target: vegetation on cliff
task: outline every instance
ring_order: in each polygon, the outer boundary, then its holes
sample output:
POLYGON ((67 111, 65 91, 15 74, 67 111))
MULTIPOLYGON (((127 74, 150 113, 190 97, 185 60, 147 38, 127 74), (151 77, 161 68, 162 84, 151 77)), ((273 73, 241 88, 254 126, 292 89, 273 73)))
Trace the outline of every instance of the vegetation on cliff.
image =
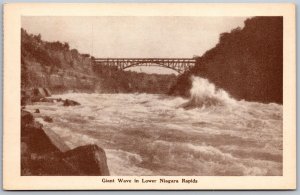
POLYGON ((43 87, 50 88, 52 92, 57 92, 77 89, 87 91, 93 91, 96 80, 93 75, 91 60, 88 56, 80 54, 76 49, 70 49, 68 43, 52 42, 43 41, 40 35, 34 35, 28 34, 23 28, 21 31, 21 83, 22 89, 25 89, 35 87, 43 87))
POLYGON ((157 93, 167 93, 176 80, 176 76, 174 75, 149 74, 118 70, 115 68, 100 66, 93 63, 93 57, 88 54, 81 54, 75 49, 70 49, 69 44, 68 43, 54 42, 49 42, 42 40, 41 35, 36 35, 28 34, 25 29, 21 29, 21 83, 22 89, 27 89, 37 87, 41 87, 48 88, 55 93, 71 91, 109 93, 130 93, 134 92, 157 93))
POLYGON ((282 103, 283 67, 283 17, 254 17, 245 21, 245 26, 243 29, 239 28, 234 29, 229 33, 223 33, 220 35, 219 42, 216 46, 197 59, 196 65, 188 72, 180 76, 175 84, 170 91, 171 94, 185 96, 189 96, 189 91, 191 87, 190 75, 194 75, 209 79, 213 83, 218 87, 222 88, 229 92, 235 99, 244 99, 250 101, 282 103))

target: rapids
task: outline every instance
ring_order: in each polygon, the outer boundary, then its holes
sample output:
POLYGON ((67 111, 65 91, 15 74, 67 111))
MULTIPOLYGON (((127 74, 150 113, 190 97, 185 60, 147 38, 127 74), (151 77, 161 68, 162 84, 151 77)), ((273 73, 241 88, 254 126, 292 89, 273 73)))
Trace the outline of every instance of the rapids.
POLYGON ((96 143, 106 151, 111 175, 152 175, 173 176, 178 175, 182 176, 193 175, 205 176, 214 175, 282 175, 282 105, 272 103, 264 104, 255 102, 237 101, 230 97, 224 90, 216 89, 214 85, 207 80, 197 77, 193 77, 193 85, 191 89, 191 99, 163 95, 145 94, 93 94, 75 93, 56 95, 54 97, 79 101, 81 106, 65 107, 60 103, 38 103, 25 107, 32 112, 38 108, 42 112, 37 116, 37 120, 43 123, 45 128, 55 133, 71 148, 90 143, 96 143), (53 118, 53 123, 48 123, 42 120, 42 116, 49 116, 53 118))

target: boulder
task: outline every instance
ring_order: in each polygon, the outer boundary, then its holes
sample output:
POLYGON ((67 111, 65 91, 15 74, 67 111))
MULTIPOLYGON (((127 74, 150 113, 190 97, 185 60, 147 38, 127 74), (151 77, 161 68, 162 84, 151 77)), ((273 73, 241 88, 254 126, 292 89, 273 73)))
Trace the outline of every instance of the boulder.
POLYGON ((64 102, 63 106, 74 106, 79 105, 81 104, 77 102, 72 100, 66 99, 64 102))
POLYGON ((34 102, 40 101, 40 99, 51 96, 51 93, 49 89, 45 88, 37 87, 39 88, 34 88, 32 89, 32 93, 31 100, 34 102))
POLYGON ((91 145, 81 146, 74 149, 63 152, 56 146, 45 132, 42 125, 34 120, 33 116, 29 111, 22 110, 21 113, 21 176, 28 176, 40 175, 47 176, 73 176, 77 175, 94 176, 100 176, 109 175, 106 155, 104 150, 96 145, 91 145))
POLYGON ((37 97, 47 97, 47 94, 45 90, 43 89, 45 88, 34 88, 33 91, 33 95, 37 97))
POLYGON ((21 175, 24 176, 57 176, 70 175, 70 173, 75 173, 76 171, 77 170, 73 170, 71 166, 65 163, 59 156, 60 156, 60 152, 52 152, 54 153, 40 154, 38 155, 34 153, 30 153, 24 154, 21 157, 21 175))
POLYGON ((42 98, 38 101, 40 102, 44 102, 53 103, 64 101, 60 98, 53 98, 45 97, 47 98, 42 98))
POLYGON ((48 97, 52 95, 50 90, 47 88, 43 88, 47 96, 48 97))
POLYGON ((32 175, 55 176, 108 176, 109 173, 106 156, 104 150, 100 148, 96 145, 91 145, 81 146, 69 151, 64 153, 60 152, 55 152, 44 154, 28 153, 28 148, 24 146, 24 143, 22 143, 22 149, 23 153, 22 158, 21 171, 22 175, 32 175))
POLYGON ((53 122, 53 119, 51 117, 47 116, 46 116, 42 118, 45 120, 43 121, 51 123, 53 122))
POLYGON ((21 93, 21 103, 22 107, 24 105, 31 104, 32 102, 36 102, 40 101, 45 102, 53 102, 53 100, 49 100, 45 98, 51 96, 51 93, 49 89, 48 88, 44 88, 38 87, 40 88, 34 88, 30 90, 22 90, 21 93))
POLYGON ((84 145, 86 146, 81 146, 74 149, 66 152, 61 155, 62 159, 69 164, 75 169, 78 170, 77 175, 92 175, 96 176, 99 175, 104 176, 108 176, 109 172, 107 164, 107 160, 106 155, 104 150, 96 145, 84 145))
POLYGON ((27 111, 21 111, 21 140, 26 146, 30 152, 40 154, 51 152, 55 152, 59 151, 57 148, 51 141, 42 128, 42 124, 38 123, 39 122, 34 121, 32 114, 27 111))

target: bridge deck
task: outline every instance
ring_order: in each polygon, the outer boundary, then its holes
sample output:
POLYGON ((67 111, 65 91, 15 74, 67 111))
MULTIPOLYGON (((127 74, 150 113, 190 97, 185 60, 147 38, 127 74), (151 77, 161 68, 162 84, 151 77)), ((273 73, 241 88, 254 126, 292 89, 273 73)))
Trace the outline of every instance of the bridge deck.
POLYGON ((95 58, 94 60, 96 64, 100 64, 108 66, 115 66, 119 68, 120 69, 124 69, 135 66, 159 66, 169 68, 181 73, 187 70, 195 65, 196 61, 196 59, 192 58, 95 58))

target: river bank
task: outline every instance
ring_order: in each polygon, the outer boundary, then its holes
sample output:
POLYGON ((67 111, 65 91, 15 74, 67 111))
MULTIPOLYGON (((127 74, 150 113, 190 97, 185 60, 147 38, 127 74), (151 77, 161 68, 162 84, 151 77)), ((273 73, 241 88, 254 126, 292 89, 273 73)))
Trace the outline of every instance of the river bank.
POLYGON ((64 142, 59 135, 49 129, 44 129, 42 122, 52 123, 53 119, 47 115, 43 115, 42 119, 43 122, 37 120, 40 116, 42 111, 38 108, 31 112, 26 109, 26 106, 42 103, 52 104, 57 103, 62 103, 62 106, 76 106, 81 104, 68 99, 65 100, 53 98, 49 98, 51 92, 47 89, 39 88, 32 91, 36 95, 26 98, 26 102, 23 98, 23 106, 21 110, 21 175, 25 176, 42 175, 63 175, 67 176, 76 175, 109 175, 105 151, 96 145, 90 144, 83 145, 70 149, 64 142), (41 97, 41 95, 45 95, 49 97, 41 97))

